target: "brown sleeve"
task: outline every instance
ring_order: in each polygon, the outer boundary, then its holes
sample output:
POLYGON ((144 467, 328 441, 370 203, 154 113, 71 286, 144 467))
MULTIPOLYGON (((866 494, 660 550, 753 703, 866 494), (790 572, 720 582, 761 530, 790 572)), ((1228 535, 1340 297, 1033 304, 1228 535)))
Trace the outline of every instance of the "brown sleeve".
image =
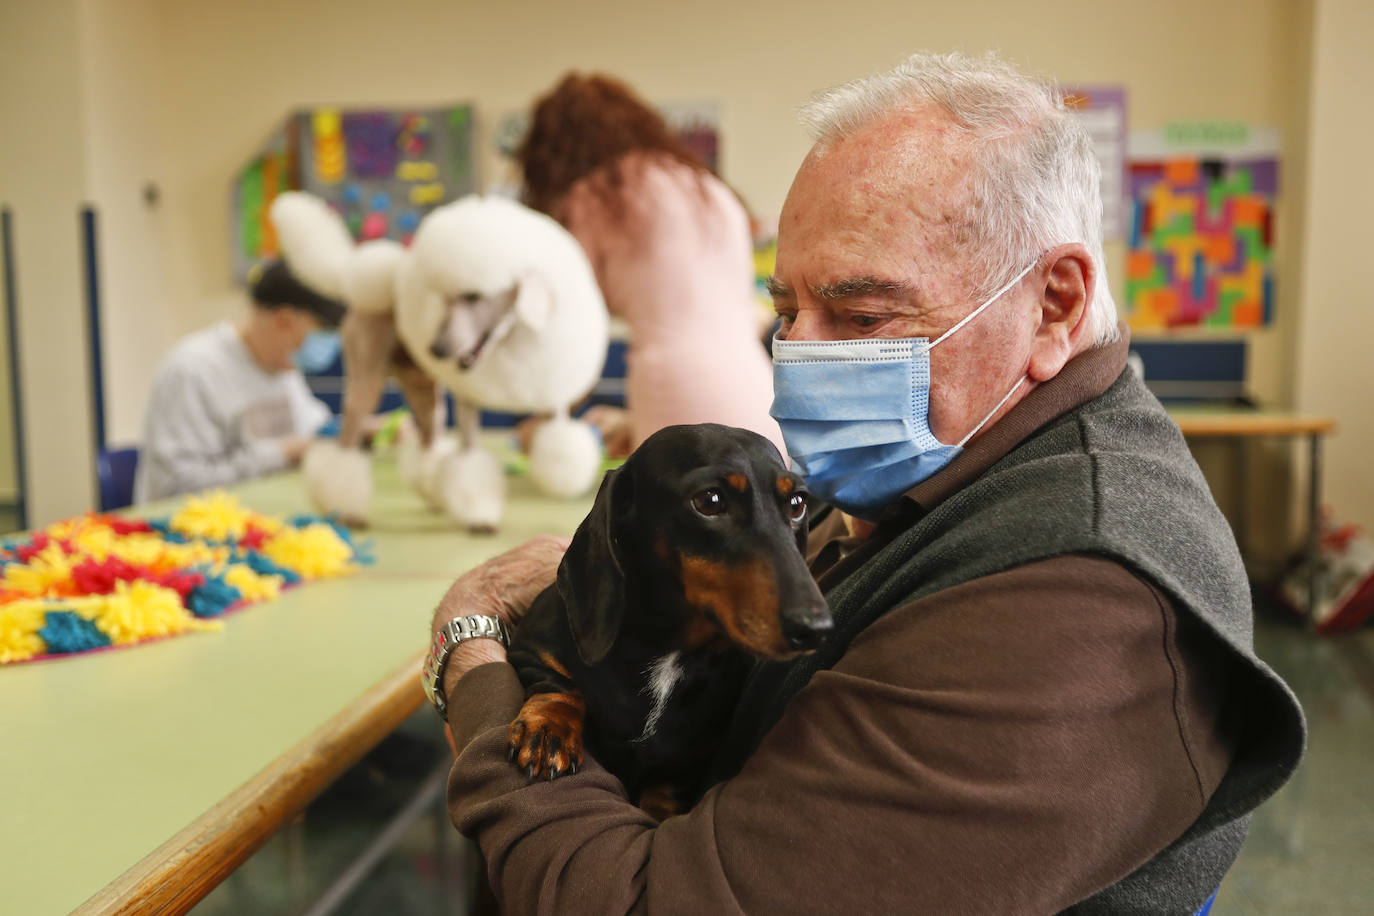
POLYGON ((1194 654, 1201 632, 1183 629, 1163 596, 1116 564, 1096 558, 1068 557, 1033 564, 936 594, 890 613, 863 632, 835 668, 817 673, 736 778, 713 788, 692 812, 657 827, 626 802, 617 782, 595 765, 572 778, 529 786, 504 759, 503 727, 519 706, 519 685, 508 667, 490 664, 469 674, 455 692, 471 709, 492 701, 490 711, 467 722, 450 719, 461 754, 450 781, 449 804, 455 823, 479 839, 507 912, 607 913, 646 908, 655 912, 1054 912, 1129 874, 1193 822, 1224 771, 1231 751, 1215 735, 1215 700, 1194 654))

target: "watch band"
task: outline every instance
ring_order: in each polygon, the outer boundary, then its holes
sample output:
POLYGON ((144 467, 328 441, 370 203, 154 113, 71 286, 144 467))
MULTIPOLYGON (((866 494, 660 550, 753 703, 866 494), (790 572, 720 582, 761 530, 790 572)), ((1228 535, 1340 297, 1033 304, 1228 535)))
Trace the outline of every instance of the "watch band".
POLYGON ((489 638, 498 640, 503 646, 509 646, 510 636, 505 623, 497 617, 488 615, 467 615, 453 618, 437 631, 424 663, 421 680, 424 691, 442 719, 447 719, 447 702, 441 687, 443 673, 453 648, 460 643, 477 638, 489 638))

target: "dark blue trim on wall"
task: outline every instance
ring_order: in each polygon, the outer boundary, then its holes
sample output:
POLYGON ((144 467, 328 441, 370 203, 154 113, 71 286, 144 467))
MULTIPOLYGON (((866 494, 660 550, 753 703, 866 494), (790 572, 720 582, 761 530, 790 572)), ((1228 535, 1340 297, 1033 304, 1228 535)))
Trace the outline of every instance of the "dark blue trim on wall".
POLYGON ((5 282, 3 292, 8 336, 9 364, 14 432, 15 466, 17 493, 15 505, 19 530, 26 530, 28 526, 24 427, 20 380, 19 318, 13 251, 13 227, 11 210, 7 208, 0 208, 0 258, 3 258, 5 282))
POLYGON ((90 355, 90 378, 95 452, 97 457, 106 450, 106 433, 104 405, 97 238, 97 216, 93 207, 85 206, 80 212, 82 243, 85 272, 85 285, 87 308, 87 332, 90 355))

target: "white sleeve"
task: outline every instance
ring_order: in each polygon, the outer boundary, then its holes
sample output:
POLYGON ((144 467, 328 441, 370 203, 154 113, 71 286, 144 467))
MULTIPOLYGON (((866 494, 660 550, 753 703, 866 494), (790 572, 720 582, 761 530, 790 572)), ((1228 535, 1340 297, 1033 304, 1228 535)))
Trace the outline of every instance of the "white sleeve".
POLYGON ((155 381, 148 408, 145 437, 140 456, 140 491, 136 497, 141 501, 228 484, 282 469, 288 464, 280 439, 261 439, 238 443, 231 427, 232 418, 226 418, 206 389, 204 380, 189 372, 171 368, 155 381))
POLYGON ((293 370, 286 388, 296 434, 302 436, 314 436, 328 421, 332 415, 328 407, 311 392, 303 375, 298 371, 293 370))

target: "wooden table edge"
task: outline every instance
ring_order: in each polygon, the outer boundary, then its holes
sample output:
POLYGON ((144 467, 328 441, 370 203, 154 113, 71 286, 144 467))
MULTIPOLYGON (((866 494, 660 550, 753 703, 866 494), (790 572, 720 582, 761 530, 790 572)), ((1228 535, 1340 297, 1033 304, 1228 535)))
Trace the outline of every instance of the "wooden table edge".
POLYGON ((1201 437, 1289 435, 1312 435, 1333 433, 1337 427, 1334 418, 1323 416, 1279 416, 1259 414, 1247 415, 1242 413, 1209 415, 1204 413, 1193 415, 1187 414, 1171 415, 1185 437, 1201 437))
POLYGON ((424 700, 419 678, 423 649, 334 717, 76 909, 77 916, 116 914, 184 914, 266 842, 284 824, 414 712, 424 700))

